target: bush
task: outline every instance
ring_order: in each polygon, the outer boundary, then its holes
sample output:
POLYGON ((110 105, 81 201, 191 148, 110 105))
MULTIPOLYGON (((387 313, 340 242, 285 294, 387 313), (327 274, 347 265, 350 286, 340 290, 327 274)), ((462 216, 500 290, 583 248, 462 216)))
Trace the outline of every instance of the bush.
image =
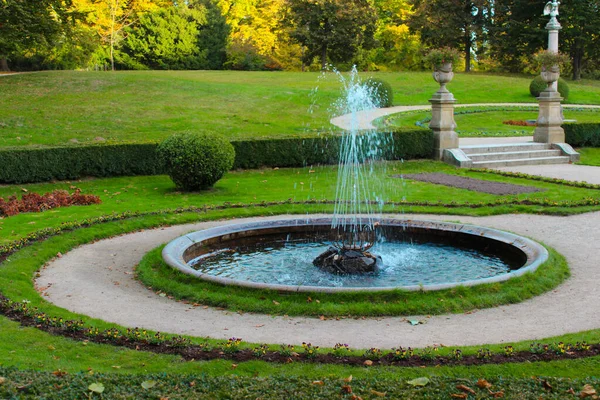
MULTIPOLYGON (((74 179, 88 176, 97 177, 107 177, 129 175, 154 175, 166 173, 164 167, 157 159, 157 143, 101 143, 99 144, 38 147, 14 147, 0 148, 0 183, 24 183, 74 179)), ((235 141, 231 143, 235 151, 235 161, 233 167, 245 169, 263 167, 299 167, 323 164, 337 164, 339 156, 340 137, 332 135, 315 137, 277 138, 235 141)), ((390 160, 429 158, 433 155, 434 138, 431 130, 423 128, 399 128, 381 133, 389 144, 383 147, 382 158, 390 160)))
POLYGON ((600 147, 600 123, 571 123, 562 125, 565 132, 565 141, 573 147, 600 147))
POLYGON ((162 142, 157 148, 158 158, 177 187, 188 191, 206 189, 212 186, 233 166, 235 151, 232 145, 222 136, 202 133, 190 133, 173 135, 162 142))
POLYGON ((368 87, 372 91, 373 97, 375 104, 379 107, 391 107, 393 104, 393 90, 390 84, 382 79, 374 78, 370 78, 365 81, 364 85, 368 87))
POLYGON ((58 146, 46 147, 9 147, 0 149, 0 183, 23 183, 75 179, 88 176, 101 177, 107 177, 129 175, 153 175, 162 173, 160 166, 156 161, 156 143, 101 143, 103 144, 58 146))
MULTIPOLYGON (((529 88, 530 94, 534 97, 539 97, 540 93, 547 88, 547 83, 543 80, 541 76, 536 76, 532 81, 529 88)), ((565 101, 569 95, 569 87, 567 83, 563 78, 559 78, 558 83, 558 91, 565 101)))

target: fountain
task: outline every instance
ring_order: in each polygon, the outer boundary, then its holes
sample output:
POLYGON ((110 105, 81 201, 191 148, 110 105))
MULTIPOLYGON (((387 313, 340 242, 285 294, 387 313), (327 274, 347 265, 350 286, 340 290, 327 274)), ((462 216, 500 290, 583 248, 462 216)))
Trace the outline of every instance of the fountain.
MULTIPOLYGON (((163 250, 163 259, 171 266, 183 272, 212 282, 283 291, 329 292, 365 290, 436 290, 460 285, 469 286, 484 283, 501 281, 533 271, 547 259, 548 254, 544 247, 528 239, 505 232, 475 226, 427 221, 382 218, 383 195, 373 193, 370 183, 382 150, 387 144, 387 137, 376 131, 360 132, 355 128, 343 133, 341 141, 334 213, 332 217, 272 220, 222 226, 185 235, 169 243, 163 250)), ((349 79, 342 79, 345 95, 335 106, 338 114, 351 114, 356 127, 358 112, 376 107, 373 101, 373 88, 363 84, 354 70, 349 79)))

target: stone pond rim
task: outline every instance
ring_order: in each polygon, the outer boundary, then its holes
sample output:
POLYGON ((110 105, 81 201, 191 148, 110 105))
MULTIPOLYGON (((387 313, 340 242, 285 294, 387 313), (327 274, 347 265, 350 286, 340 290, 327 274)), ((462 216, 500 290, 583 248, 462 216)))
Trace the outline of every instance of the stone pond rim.
POLYGON ((431 237, 436 241, 476 249, 484 249, 518 261, 520 266, 507 273, 486 278, 459 282, 427 285, 376 287, 339 287, 307 286, 272 284, 258 282, 242 281, 206 274, 192 268, 187 262, 206 253, 206 246, 233 241, 278 234, 297 233, 326 234, 331 228, 331 218, 301 218, 293 219, 270 220, 222 226, 194 232, 182 236, 168 243, 162 251, 163 260, 170 266, 184 273, 207 281, 224 285, 232 285, 258 289, 266 289, 291 292, 312 292, 331 293, 365 291, 371 292, 388 291, 400 289, 410 291, 424 290, 429 291, 446 289, 459 286, 473 286, 481 284, 500 282, 534 271, 548 259, 548 252, 543 246, 527 238, 507 232, 475 225, 419 220, 383 218, 380 222, 381 229, 385 237, 402 237, 406 235, 424 236, 431 237))

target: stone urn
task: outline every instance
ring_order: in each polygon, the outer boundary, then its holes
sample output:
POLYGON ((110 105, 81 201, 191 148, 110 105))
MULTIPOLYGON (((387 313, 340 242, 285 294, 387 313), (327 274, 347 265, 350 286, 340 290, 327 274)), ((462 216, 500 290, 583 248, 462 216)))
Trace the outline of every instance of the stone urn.
POLYGON ((547 83, 548 87, 544 91, 553 91, 552 87, 554 83, 559 80, 560 74, 560 69, 558 65, 548 66, 542 66, 541 72, 541 76, 543 80, 547 83))
POLYGON ((434 70, 433 75, 434 80, 440 84, 440 88, 437 92, 449 93, 445 85, 452 80, 454 75, 452 71, 452 63, 445 63, 443 64, 434 66, 434 70))

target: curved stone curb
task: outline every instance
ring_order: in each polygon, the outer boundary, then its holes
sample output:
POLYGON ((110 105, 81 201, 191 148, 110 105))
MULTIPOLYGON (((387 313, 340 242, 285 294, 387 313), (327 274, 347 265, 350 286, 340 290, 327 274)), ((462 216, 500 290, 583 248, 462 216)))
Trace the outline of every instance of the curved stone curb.
POLYGON ((332 218, 303 218, 262 221, 230 225, 225 225, 214 228, 193 232, 175 239, 167 244, 162 251, 163 258, 167 264, 183 273, 204 280, 225 285, 234 285, 257 289, 264 289, 289 292, 337 293, 346 292, 375 292, 392 291, 400 289, 407 291, 433 291, 454 288, 460 286, 472 286, 490 283, 502 282, 534 271, 548 259, 548 252, 544 247, 526 238, 507 232, 472 225, 423 220, 400 219, 382 218, 379 222, 383 227, 414 228, 424 231, 435 230, 486 238, 491 242, 500 242, 518 249, 526 256, 526 262, 521 267, 511 272, 485 278, 447 283, 423 285, 368 287, 336 287, 297 285, 288 285, 237 280, 204 273, 193 268, 187 263, 191 257, 186 258, 185 254, 194 247, 203 247, 201 243, 209 239, 225 237, 229 240, 233 234, 246 231, 253 232, 264 232, 269 230, 288 229, 292 227, 323 226, 330 227, 332 223, 332 218))
POLYGON ((258 219, 212 222, 145 231, 105 240, 80 247, 49 263, 35 282, 48 300, 71 311, 130 327, 141 327, 166 332, 223 339, 238 337, 250 342, 284 343, 297 344, 304 342, 330 347, 340 342, 356 348, 407 346, 422 347, 436 343, 459 346, 531 340, 580 331, 600 328, 600 270, 595 262, 600 234, 600 212, 568 217, 529 215, 506 215, 486 217, 465 217, 426 215, 402 215, 397 217, 407 218, 456 221, 515 232, 554 247, 566 257, 572 270, 572 278, 553 291, 521 303, 460 314, 433 316, 412 316, 408 319, 424 322, 414 327, 402 317, 328 320, 312 318, 241 314, 211 308, 195 307, 160 296, 144 287, 134 279, 134 267, 149 250, 188 232, 227 224, 253 221, 258 219))

